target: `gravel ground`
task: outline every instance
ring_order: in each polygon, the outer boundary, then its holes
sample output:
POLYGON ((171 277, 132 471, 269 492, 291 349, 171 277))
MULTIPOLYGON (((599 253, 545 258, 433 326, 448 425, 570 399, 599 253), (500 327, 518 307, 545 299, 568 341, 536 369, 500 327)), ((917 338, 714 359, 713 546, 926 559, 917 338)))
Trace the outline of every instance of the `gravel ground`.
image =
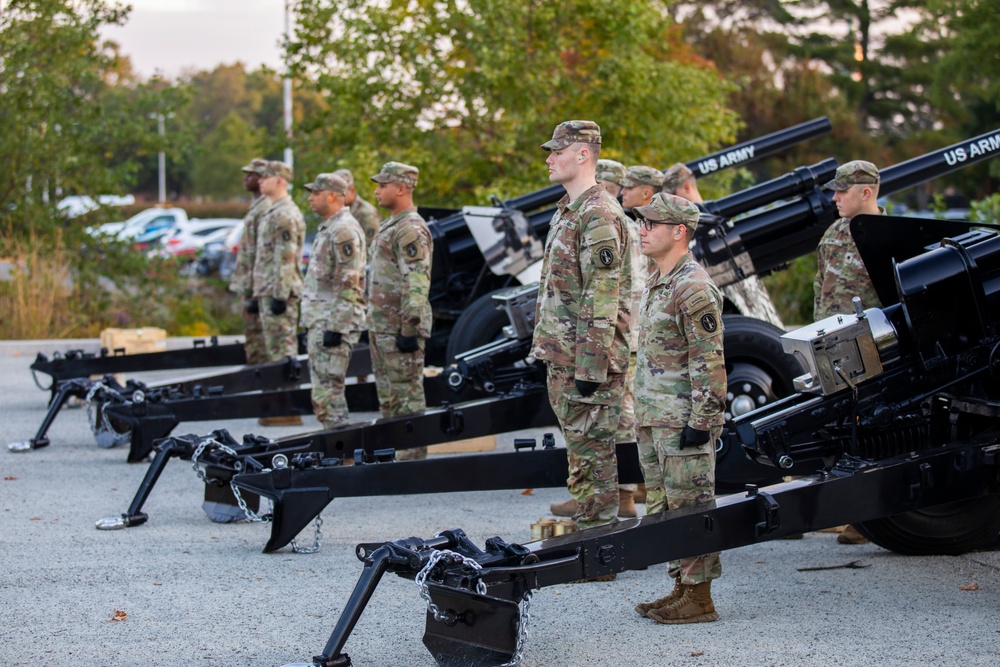
MULTIPOLYGON (((432 535, 440 529, 462 527, 478 543, 495 534, 511 541, 528 540, 529 524, 546 514, 549 503, 566 498, 562 490, 484 492, 335 500, 324 513, 323 546, 318 554, 261 553, 269 528, 258 524, 211 524, 200 509, 202 487, 187 462, 171 462, 146 504, 148 524, 123 531, 97 532, 94 521, 126 510, 148 466, 126 464, 126 451, 98 449, 91 436, 84 409, 60 413, 50 431, 51 447, 22 454, 0 450, 0 599, 7 621, 0 626, 0 665, 160 666, 227 665, 267 666, 307 660, 321 652, 362 569, 352 552, 356 543, 432 535), (111 620, 120 609, 126 620, 111 620)), ((724 553, 724 576, 712 587, 721 617, 719 623, 660 627, 632 612, 635 603, 661 596, 669 589, 662 567, 621 574, 615 582, 547 587, 535 595, 523 667, 624 664, 704 667, 718 665, 1000 665, 1000 552, 981 552, 958 557, 902 557, 873 545, 840 546, 832 533, 811 533, 801 540, 770 542, 724 553), (857 559, 872 566, 865 569, 798 572, 799 567, 840 564, 857 559)), ((378 589, 346 647, 356 665, 434 665, 421 643, 424 609, 413 582, 388 576, 378 589)), ((31 438, 45 414, 47 395, 34 386, 28 368, 33 355, 8 351, 0 357, 0 418, 6 442, 31 438)), ((205 433, 223 424, 238 436, 249 432, 276 435, 318 428, 311 417, 301 429, 263 429, 251 420, 181 425, 175 433, 205 433)), ((497 447, 510 449, 513 436, 501 436, 497 447)))

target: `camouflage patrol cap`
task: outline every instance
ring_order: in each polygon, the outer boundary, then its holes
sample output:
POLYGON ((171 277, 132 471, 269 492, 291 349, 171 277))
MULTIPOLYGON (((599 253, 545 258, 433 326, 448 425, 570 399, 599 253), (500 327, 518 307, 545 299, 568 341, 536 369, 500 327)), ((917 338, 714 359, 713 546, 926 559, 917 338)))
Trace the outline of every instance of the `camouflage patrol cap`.
POLYGON ((646 185, 659 188, 663 182, 664 174, 657 169, 647 166, 632 166, 628 168, 625 178, 624 187, 633 187, 646 185))
POLYGON ((262 175, 267 163, 266 160, 259 158, 255 158, 251 160, 250 164, 241 168, 241 171, 248 173, 254 173, 258 175, 262 175))
POLYGON ((599 125, 593 121, 583 120, 571 120, 562 123, 555 127, 551 140, 541 145, 543 149, 551 151, 563 149, 575 143, 601 144, 601 135, 599 125))
POLYGON ((342 178, 334 173, 322 173, 315 177, 314 182, 304 185, 307 190, 314 191, 328 191, 343 195, 346 195, 348 188, 346 181, 342 178))
POLYGON ((339 169, 332 173, 341 178, 347 183, 348 187, 354 186, 354 180, 353 175, 351 171, 347 169, 339 169))
POLYGON ((664 172, 661 190, 666 193, 672 194, 684 183, 693 177, 693 172, 683 163, 675 163, 664 172))
POLYGON ((841 165, 836 171, 834 179, 825 184, 824 188, 839 191, 846 190, 854 185, 877 185, 880 181, 878 168, 871 162, 860 160, 854 160, 841 165))
POLYGON ((691 201, 675 195, 661 192, 654 195, 649 205, 633 208, 633 213, 641 219, 647 219, 654 222, 672 222, 682 224, 689 228, 692 232, 696 229, 699 218, 699 210, 691 201))
POLYGON ((379 173, 371 177, 371 180, 377 183, 382 183, 395 182, 416 187, 418 181, 419 171, 416 167, 397 162, 388 162, 383 165, 379 173))
POLYGON ((597 163, 596 180, 609 182, 623 187, 626 173, 626 169, 624 165, 617 161, 606 159, 599 159, 597 163))
POLYGON ((290 182, 293 177, 293 172, 291 167, 281 161, 272 160, 267 162, 261 174, 262 177, 280 177, 290 182))

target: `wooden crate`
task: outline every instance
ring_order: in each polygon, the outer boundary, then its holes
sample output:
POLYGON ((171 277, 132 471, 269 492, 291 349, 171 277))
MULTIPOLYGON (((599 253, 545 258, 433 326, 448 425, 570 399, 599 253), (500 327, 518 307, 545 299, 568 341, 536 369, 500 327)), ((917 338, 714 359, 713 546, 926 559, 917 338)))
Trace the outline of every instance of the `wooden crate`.
POLYGON ((485 451, 493 451, 496 447, 496 435, 490 435, 458 441, 429 446, 427 454, 461 453, 485 451))
POLYGON ((109 328, 102 330, 100 334, 100 342, 102 347, 107 348, 109 354, 115 354, 115 350, 124 348, 126 354, 139 354, 166 351, 167 347, 166 341, 167 333, 164 329, 151 327, 131 329, 109 328))

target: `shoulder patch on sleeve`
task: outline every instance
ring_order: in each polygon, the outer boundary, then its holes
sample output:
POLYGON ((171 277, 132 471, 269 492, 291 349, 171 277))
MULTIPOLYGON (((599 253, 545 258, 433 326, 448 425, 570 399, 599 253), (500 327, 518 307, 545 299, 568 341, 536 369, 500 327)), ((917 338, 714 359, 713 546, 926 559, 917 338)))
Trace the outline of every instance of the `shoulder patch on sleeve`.
POLYGON ((401 232, 397 242, 398 246, 401 250, 403 259, 408 262, 414 262, 422 260, 427 256, 427 240, 419 230, 414 228, 409 228, 401 232))

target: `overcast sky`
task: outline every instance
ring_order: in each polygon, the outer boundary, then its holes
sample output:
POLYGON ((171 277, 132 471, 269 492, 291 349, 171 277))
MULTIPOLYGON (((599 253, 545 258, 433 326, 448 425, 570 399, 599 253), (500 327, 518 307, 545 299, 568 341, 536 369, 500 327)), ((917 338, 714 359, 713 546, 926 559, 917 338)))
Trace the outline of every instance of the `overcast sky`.
POLYGON ((125 26, 106 28, 102 35, 121 44, 123 53, 129 56, 136 71, 145 78, 158 72, 170 78, 176 77, 187 69, 211 69, 221 63, 230 64, 241 60, 250 70, 265 64, 280 71, 281 61, 279 46, 284 29, 284 0, 127 0, 133 9, 125 26))

